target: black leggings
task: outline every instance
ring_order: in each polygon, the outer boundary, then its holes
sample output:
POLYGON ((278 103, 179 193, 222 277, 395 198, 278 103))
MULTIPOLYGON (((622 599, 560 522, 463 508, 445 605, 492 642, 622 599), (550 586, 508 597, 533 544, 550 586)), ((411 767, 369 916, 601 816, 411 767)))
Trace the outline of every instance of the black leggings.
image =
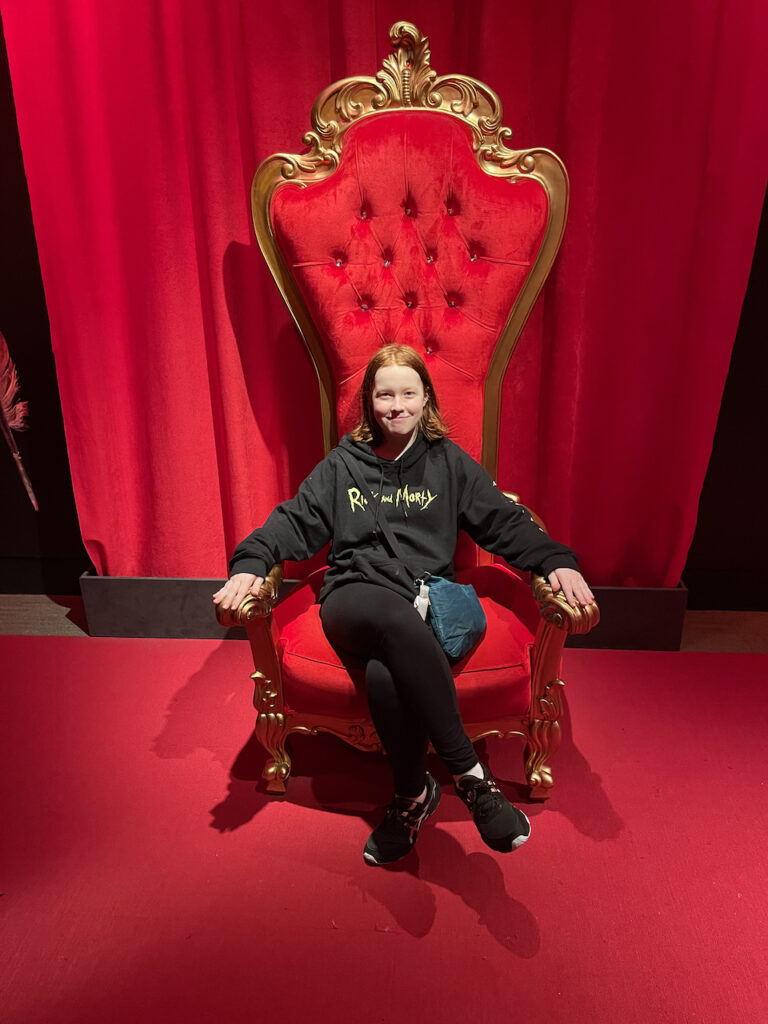
POLYGON ((322 625, 329 641, 340 653, 351 655, 365 664, 366 691, 372 719, 392 766, 396 794, 416 797, 424 788, 428 739, 454 775, 466 772, 476 764, 477 756, 463 726, 459 712, 454 681, 447 659, 434 635, 408 599, 384 587, 366 583, 350 583, 332 591, 324 600, 321 610, 322 625))

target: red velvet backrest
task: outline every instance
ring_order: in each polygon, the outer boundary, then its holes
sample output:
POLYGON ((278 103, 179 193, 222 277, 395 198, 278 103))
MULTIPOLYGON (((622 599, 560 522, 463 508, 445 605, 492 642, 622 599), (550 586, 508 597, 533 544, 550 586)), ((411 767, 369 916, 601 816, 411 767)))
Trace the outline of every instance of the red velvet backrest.
POLYGON ((411 345, 424 356, 453 439, 480 461, 481 457, 484 384, 493 351, 542 242, 548 218, 548 196, 538 179, 521 177, 513 181, 487 174, 478 164, 469 127, 450 115, 439 111, 398 109, 365 117, 347 129, 338 167, 325 180, 297 185, 287 181, 273 192, 269 212, 274 238, 319 333, 334 378, 338 435, 348 431, 359 419, 356 398, 366 364, 378 347, 393 342, 411 345))

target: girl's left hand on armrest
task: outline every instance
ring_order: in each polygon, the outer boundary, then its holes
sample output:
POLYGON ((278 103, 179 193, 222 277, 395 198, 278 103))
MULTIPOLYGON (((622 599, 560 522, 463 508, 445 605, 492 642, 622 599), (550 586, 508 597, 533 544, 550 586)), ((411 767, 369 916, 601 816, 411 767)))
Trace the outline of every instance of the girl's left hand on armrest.
POLYGON ((549 582, 555 594, 561 590, 566 600, 572 607, 589 605, 594 601, 594 597, 581 572, 568 568, 561 568, 551 572, 548 577, 549 582))

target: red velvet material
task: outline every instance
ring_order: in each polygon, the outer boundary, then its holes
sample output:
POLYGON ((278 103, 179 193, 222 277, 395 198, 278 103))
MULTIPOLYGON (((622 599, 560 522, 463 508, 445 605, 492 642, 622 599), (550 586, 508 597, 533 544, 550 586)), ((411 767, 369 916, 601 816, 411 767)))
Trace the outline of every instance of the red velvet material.
POLYGON ((323 338, 338 389, 338 423, 340 435, 353 427, 360 417, 356 399, 367 360, 383 344, 394 342, 412 345, 425 357, 445 416, 453 426, 453 438, 478 460, 481 452, 483 385, 492 353, 538 249, 547 220, 547 196, 535 179, 514 183, 488 176, 478 165, 469 128, 440 113, 403 110, 371 117, 348 129, 339 168, 326 180, 308 187, 284 186, 274 194, 271 213, 276 237, 323 338))
MULTIPOLYGON (((514 356, 504 387, 499 481, 541 514, 553 535, 574 547, 591 582, 616 585, 677 585, 691 538, 760 217, 768 156, 764 45, 768 8, 751 0, 651 0, 636 6, 580 0, 527 4, 410 0, 406 13, 400 0, 296 0, 287 8, 234 0, 134 0, 130 3, 4 0, 2 17, 56 363, 74 490, 83 536, 98 573, 131 576, 215 576, 223 573, 233 546, 294 490, 323 454, 314 370, 254 242, 247 196, 254 169, 269 153, 299 150, 314 98, 332 81, 353 74, 375 74, 388 50, 387 29, 405 14, 429 35, 433 65, 439 74, 468 73, 488 83, 500 95, 515 147, 547 146, 563 157, 571 180, 571 206, 563 248, 514 356)), ((403 182, 392 177, 392 194, 401 200, 403 182)))
MULTIPOLYGON (((487 617, 487 630, 479 644, 453 668, 462 716, 467 723, 498 719, 506 715, 525 715, 530 706, 530 649, 537 621, 537 611, 525 580, 501 566, 487 566, 467 570, 459 575, 460 581, 472 583, 479 595, 487 617)), ((307 714, 325 714, 344 719, 364 718, 368 716, 362 668, 354 662, 343 662, 325 638, 320 621, 319 606, 313 601, 323 575, 321 570, 307 579, 276 611, 281 630, 282 661, 286 703, 307 714)))

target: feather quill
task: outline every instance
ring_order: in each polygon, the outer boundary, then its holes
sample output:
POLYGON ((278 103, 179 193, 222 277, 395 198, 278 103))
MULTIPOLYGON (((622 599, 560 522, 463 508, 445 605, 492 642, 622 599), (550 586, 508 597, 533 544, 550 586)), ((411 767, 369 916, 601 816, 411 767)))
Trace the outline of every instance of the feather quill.
POLYGON ((28 410, 28 403, 18 400, 19 384, 17 372, 4 337, 0 332, 0 427, 8 445, 33 507, 38 511, 38 504, 29 478, 24 468, 20 453, 13 437, 12 431, 20 431, 26 429, 27 425, 26 419, 28 410))

